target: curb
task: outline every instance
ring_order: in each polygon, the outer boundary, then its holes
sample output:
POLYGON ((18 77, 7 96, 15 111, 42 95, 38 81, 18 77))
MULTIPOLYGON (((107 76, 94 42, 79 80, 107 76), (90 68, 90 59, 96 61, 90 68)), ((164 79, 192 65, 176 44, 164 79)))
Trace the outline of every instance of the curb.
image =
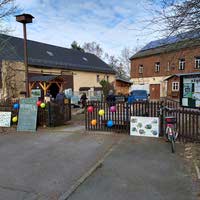
POLYGON ((122 142, 123 138, 121 138, 116 144, 112 144, 109 148, 107 152, 103 155, 103 157, 96 162, 89 170, 76 181, 74 185, 71 186, 69 190, 62 194, 58 199, 59 200, 66 200, 77 190, 79 186, 85 182, 87 178, 88 178, 99 168, 101 168, 106 157, 108 157, 115 148, 122 142))

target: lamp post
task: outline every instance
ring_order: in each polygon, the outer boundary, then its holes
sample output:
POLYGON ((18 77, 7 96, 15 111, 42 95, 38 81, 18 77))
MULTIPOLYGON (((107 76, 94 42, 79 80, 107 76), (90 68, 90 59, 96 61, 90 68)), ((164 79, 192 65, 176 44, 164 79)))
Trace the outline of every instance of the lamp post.
POLYGON ((26 97, 29 97, 29 88, 28 71, 28 59, 27 46, 27 42, 26 25, 28 23, 32 23, 32 19, 34 18, 32 15, 28 14, 23 14, 19 15, 16 15, 16 21, 22 23, 23 25, 24 42, 24 56, 25 72, 25 79, 26 93, 26 97))

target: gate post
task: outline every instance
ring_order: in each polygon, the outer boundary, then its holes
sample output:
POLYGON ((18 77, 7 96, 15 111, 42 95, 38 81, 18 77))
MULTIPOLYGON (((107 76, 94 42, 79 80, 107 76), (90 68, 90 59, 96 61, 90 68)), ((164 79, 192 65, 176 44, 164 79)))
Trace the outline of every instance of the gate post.
POLYGON ((163 113, 164 101, 161 101, 159 113, 160 125, 160 135, 158 136, 164 136, 164 130, 165 132, 164 127, 164 114, 163 113))

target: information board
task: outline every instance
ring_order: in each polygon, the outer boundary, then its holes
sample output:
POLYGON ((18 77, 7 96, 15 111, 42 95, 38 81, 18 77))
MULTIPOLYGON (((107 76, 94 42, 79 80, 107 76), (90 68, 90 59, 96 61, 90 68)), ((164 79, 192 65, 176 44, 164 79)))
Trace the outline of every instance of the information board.
POLYGON ((36 131, 37 116, 37 112, 38 108, 36 103, 37 103, 38 98, 37 97, 34 97, 30 98, 25 98, 20 100, 20 107, 19 111, 17 131, 36 131))
POLYGON ((182 82, 181 86, 182 86, 181 105, 184 106, 194 108, 199 108, 200 106, 200 77, 182 77, 182 82))
POLYGON ((138 136, 155 137, 159 137, 159 118, 155 117, 143 117, 133 116, 131 117, 130 126, 130 135, 138 136))
POLYGON ((0 127, 10 127, 11 117, 11 112, 1 112, 0 110, 0 127))

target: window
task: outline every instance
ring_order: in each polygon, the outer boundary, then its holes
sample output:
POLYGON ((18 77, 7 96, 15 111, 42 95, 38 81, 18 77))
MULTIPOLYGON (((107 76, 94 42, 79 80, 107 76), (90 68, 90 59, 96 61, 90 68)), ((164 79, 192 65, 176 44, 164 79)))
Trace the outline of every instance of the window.
POLYGON ((160 70, 160 62, 156 62, 155 65, 155 72, 159 72, 160 70))
POLYGON ((196 57, 195 60, 195 67, 196 69, 200 69, 200 57, 196 57))
POLYGON ((139 74, 142 74, 143 72, 143 65, 139 65, 139 74))
POLYGON ((179 59, 179 70, 184 70, 185 68, 185 59, 179 59))
POLYGON ((101 81, 100 80, 100 75, 97 75, 97 82, 101 81))
POLYGON ((179 91, 179 82, 172 82, 172 91, 179 91))
POLYGON ((109 76, 107 76, 107 80, 109 83, 109 76))
POLYGON ((167 65, 167 71, 170 71, 170 62, 168 62, 167 65))

